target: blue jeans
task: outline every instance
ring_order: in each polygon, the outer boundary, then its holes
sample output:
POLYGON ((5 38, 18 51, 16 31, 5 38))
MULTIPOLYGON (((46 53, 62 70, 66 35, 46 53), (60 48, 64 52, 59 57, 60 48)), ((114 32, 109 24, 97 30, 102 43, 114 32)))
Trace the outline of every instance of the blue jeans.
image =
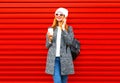
POLYGON ((53 77, 54 83, 67 83, 68 76, 66 75, 61 75, 60 64, 60 57, 56 57, 55 60, 54 73, 53 77))

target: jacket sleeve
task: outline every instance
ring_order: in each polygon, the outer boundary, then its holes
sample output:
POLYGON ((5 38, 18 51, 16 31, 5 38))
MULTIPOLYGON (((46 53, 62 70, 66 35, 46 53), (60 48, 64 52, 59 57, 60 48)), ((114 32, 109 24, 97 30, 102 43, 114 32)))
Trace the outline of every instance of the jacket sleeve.
POLYGON ((68 32, 65 30, 61 30, 63 31, 62 34, 66 44, 69 45, 71 45, 74 38, 74 34, 72 26, 69 26, 68 28, 68 32))
POLYGON ((49 42, 48 35, 46 33, 46 48, 48 48, 49 50, 49 48, 52 44, 52 42, 49 42))

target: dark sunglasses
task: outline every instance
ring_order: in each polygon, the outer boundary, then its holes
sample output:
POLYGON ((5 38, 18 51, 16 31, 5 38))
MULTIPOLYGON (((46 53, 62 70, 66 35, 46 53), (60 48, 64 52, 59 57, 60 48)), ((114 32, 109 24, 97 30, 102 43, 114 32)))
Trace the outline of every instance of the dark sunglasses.
POLYGON ((56 16, 60 15, 58 16, 64 16, 64 14, 56 14, 56 16))

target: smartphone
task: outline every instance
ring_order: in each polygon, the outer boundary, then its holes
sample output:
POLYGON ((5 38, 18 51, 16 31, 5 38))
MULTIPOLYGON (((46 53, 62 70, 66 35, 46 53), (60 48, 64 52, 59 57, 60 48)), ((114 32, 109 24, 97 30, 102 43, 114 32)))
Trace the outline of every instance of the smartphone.
POLYGON ((66 18, 64 18, 63 22, 64 20, 64 24, 66 24, 66 18))

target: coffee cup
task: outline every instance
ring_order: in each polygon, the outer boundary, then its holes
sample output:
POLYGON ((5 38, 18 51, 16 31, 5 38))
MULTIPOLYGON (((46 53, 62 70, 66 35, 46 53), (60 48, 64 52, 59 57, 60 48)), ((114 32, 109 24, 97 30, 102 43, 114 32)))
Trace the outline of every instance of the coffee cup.
POLYGON ((49 31, 50 35, 53 35, 53 28, 48 28, 48 33, 49 31))

